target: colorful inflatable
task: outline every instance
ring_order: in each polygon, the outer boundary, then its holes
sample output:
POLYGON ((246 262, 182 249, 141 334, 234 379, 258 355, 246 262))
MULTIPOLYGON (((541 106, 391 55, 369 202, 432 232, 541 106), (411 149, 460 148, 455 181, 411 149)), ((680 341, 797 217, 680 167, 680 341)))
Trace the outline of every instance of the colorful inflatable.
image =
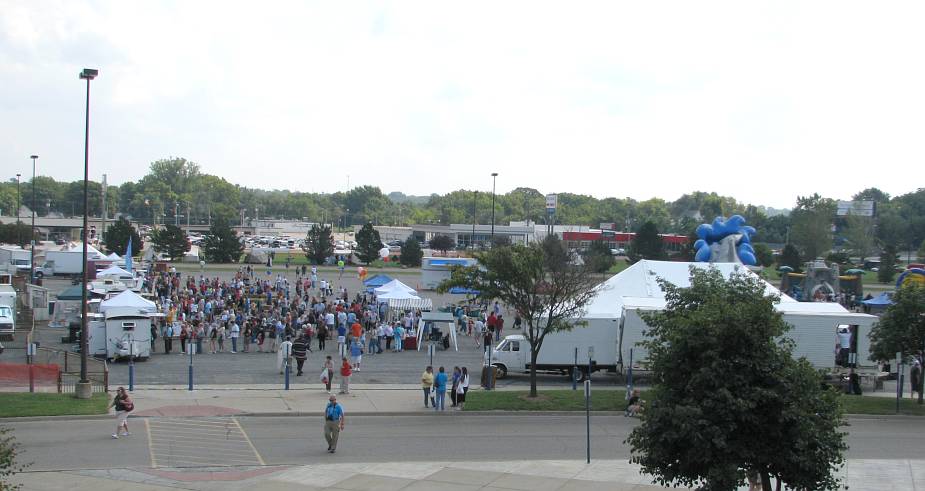
POLYGON ((925 287, 925 269, 919 268, 910 268, 900 274, 897 280, 896 288, 899 289, 905 286, 909 286, 913 285, 921 287, 925 287))
POLYGON ((756 265, 757 263, 754 250, 750 242, 751 235, 755 233, 755 228, 746 225, 744 217, 736 214, 726 219, 717 216, 712 224, 701 224, 696 231, 698 238, 694 245, 696 251, 695 260, 699 262, 736 262, 748 265, 756 265))

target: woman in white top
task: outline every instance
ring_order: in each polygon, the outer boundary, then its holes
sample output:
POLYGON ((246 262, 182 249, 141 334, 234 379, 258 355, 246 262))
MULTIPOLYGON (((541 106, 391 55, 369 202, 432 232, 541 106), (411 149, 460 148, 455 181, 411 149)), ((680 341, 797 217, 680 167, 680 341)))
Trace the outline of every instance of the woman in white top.
POLYGON ((461 370, 461 374, 459 382, 456 388, 456 392, 457 410, 462 410, 464 406, 466 396, 469 386, 469 376, 468 372, 467 367, 463 366, 461 370))

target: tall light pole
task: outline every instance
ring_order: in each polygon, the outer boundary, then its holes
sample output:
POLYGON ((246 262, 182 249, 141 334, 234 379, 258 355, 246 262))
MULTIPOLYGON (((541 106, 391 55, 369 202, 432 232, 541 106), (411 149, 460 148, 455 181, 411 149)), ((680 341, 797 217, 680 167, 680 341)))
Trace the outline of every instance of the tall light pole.
POLYGON ((88 200, 89 158, 89 115, 90 83, 98 74, 98 70, 85 68, 79 75, 80 80, 86 80, 85 136, 85 156, 84 171, 83 204, 82 278, 81 331, 80 344, 81 348, 80 379, 75 388, 76 397, 82 399, 89 399, 92 394, 92 387, 87 375, 88 351, 88 302, 87 298, 88 278, 88 267, 87 260, 89 235, 88 216, 89 211, 88 200))
POLYGON ((17 188, 17 206, 16 213, 17 219, 16 223, 17 235, 17 243, 20 247, 22 246, 21 227, 20 228, 21 221, 20 217, 21 201, 21 195, 20 186, 21 174, 17 172, 16 176, 17 188))
POLYGON ((495 202, 496 178, 498 175, 498 173, 494 171, 491 175, 493 178, 492 199, 491 222, 491 241, 493 245, 494 232, 495 220, 495 202))
POLYGON ((475 248, 475 240, 474 240, 476 232, 477 214, 477 197, 479 191, 475 190, 473 200, 473 220, 472 235, 470 238, 470 247, 473 251, 475 248))
POLYGON ((30 283, 34 284, 35 280, 34 258, 35 256, 35 217, 36 213, 35 196, 35 187, 36 161, 39 155, 31 155, 30 157, 33 162, 32 193, 32 198, 31 213, 32 217, 30 235, 31 248, 30 255, 30 283))

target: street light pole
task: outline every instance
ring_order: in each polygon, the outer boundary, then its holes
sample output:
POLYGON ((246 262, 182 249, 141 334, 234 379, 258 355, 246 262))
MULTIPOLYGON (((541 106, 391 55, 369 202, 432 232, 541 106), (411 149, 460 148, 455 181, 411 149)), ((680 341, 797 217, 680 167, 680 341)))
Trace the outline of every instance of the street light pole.
POLYGON ((30 255, 30 283, 35 284, 35 278, 34 262, 35 254, 35 217, 36 213, 35 196, 35 187, 36 161, 39 155, 31 155, 30 157, 33 162, 32 193, 32 198, 31 213, 32 217, 30 235, 31 248, 30 255))
POLYGON ((83 198, 83 207, 82 276, 81 331, 80 344, 81 348, 80 379, 75 388, 76 397, 82 399, 89 399, 92 394, 92 388, 87 375, 88 353, 88 303, 87 299, 88 277, 88 267, 87 260, 89 233, 88 218, 89 209, 88 202, 89 156, 89 116, 90 82, 99 74, 97 69, 85 69, 79 74, 79 78, 86 81, 85 137, 85 152, 83 198))
POLYGON ((20 224, 21 220, 20 215, 21 203, 21 199, 20 182, 21 174, 17 172, 16 176, 17 188, 17 206, 16 213, 17 219, 16 223, 17 235, 17 243, 21 248, 22 244, 21 229, 20 224))
POLYGON ((470 238, 470 248, 475 251, 475 243, 474 238, 476 233, 477 213, 477 199, 478 191, 476 190, 474 191, 473 208, 473 220, 472 235, 470 238))
POLYGON ((490 175, 493 177, 492 200, 491 225, 491 241, 493 245, 495 219, 495 202, 496 178, 499 174, 496 172, 494 172, 490 175))

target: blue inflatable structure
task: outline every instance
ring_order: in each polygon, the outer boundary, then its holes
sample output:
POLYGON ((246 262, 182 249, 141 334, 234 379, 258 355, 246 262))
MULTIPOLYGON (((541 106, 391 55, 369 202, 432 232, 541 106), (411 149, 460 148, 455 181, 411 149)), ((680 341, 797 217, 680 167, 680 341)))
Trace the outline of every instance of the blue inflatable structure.
POLYGON ((751 244, 751 236, 757 231, 752 227, 747 225, 743 216, 734 215, 726 219, 717 216, 712 224, 702 223, 696 230, 698 238, 694 245, 696 251, 695 260, 699 262, 737 262, 747 265, 757 265, 754 249, 751 244))

